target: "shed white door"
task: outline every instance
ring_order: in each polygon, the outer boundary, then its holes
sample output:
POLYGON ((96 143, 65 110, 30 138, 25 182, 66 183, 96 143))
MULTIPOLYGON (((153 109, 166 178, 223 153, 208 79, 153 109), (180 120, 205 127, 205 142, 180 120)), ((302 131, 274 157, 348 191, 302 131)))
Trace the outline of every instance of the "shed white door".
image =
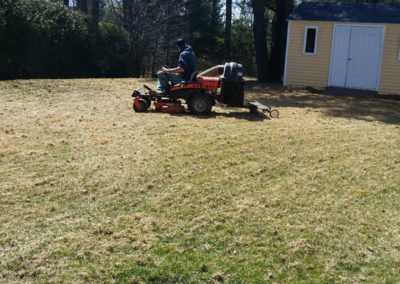
POLYGON ((348 60, 349 47, 350 43, 350 37, 351 27, 347 26, 336 26, 335 29, 332 51, 333 52, 331 62, 330 85, 332 86, 345 87, 346 83, 347 70, 348 60))
POLYGON ((344 87, 348 88, 372 90, 378 90, 378 81, 380 65, 382 54, 383 27, 341 26, 335 26, 333 43, 329 83, 330 86, 344 87))

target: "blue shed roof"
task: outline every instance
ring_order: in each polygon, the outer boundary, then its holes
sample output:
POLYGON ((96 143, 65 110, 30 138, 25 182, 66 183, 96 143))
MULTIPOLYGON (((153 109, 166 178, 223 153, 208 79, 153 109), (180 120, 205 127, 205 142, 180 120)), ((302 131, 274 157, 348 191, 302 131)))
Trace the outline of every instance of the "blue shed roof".
POLYGON ((393 23, 400 24, 400 4, 372 3, 354 3, 342 2, 337 3, 315 2, 302 2, 289 17, 289 20, 321 21, 349 22, 388 23, 393 23))

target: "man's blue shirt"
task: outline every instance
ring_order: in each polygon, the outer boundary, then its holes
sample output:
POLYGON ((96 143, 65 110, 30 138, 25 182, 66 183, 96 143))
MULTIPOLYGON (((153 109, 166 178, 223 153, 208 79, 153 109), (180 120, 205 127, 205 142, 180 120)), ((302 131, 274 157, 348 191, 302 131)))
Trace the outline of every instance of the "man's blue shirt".
POLYGON ((188 81, 193 73, 193 72, 197 71, 197 61, 193 50, 191 46, 187 45, 181 50, 181 52, 179 57, 179 61, 178 66, 185 70, 184 71, 181 75, 182 76, 184 80, 188 81))

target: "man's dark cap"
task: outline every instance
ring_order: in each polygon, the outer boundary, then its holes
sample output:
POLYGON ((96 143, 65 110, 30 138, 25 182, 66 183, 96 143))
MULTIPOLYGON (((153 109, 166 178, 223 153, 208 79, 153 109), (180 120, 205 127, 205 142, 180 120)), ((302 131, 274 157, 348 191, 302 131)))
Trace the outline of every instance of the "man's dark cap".
POLYGON ((181 48, 184 48, 186 44, 184 39, 180 38, 176 40, 176 44, 179 48, 183 49, 181 48))

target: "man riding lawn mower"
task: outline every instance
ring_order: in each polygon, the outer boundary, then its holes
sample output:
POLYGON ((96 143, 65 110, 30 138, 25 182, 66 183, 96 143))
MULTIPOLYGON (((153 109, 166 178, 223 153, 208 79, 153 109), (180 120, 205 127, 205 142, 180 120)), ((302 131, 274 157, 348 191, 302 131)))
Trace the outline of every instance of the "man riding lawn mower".
POLYGON ((185 100, 191 113, 201 115, 210 113, 212 107, 217 102, 231 107, 248 107, 251 112, 264 111, 268 112, 272 118, 278 118, 279 114, 278 110, 272 108, 261 104, 257 102, 251 102, 246 106, 244 104, 244 88, 243 69, 242 65, 233 62, 213 67, 199 74, 196 72, 197 66, 193 51, 190 46, 180 43, 178 39, 177 46, 181 52, 179 60, 179 67, 172 69, 163 66, 163 71, 158 73, 158 77, 157 92, 146 86, 147 92, 140 89, 134 91, 132 95, 134 99, 133 108, 136 112, 143 112, 147 111, 153 101, 157 111, 172 113, 179 113, 186 112, 181 100, 185 100), (190 73, 187 71, 194 71, 190 73))

